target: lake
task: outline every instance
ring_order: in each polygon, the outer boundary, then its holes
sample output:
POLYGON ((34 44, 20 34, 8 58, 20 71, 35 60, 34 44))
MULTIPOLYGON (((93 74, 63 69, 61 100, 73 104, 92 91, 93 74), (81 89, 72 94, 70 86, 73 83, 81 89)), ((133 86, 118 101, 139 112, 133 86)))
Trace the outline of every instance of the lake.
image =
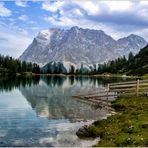
POLYGON ((106 116, 110 112, 102 107, 101 109, 82 102, 72 97, 74 95, 82 91, 98 90, 107 85, 107 83, 112 82, 124 81, 127 79, 115 78, 88 77, 76 76, 78 77, 70 76, 56 76, 42 77, 37 76, 30 78, 0 78, 0 146, 90 146, 96 143, 96 141, 91 139, 87 140, 83 140, 78 138, 75 133, 81 127, 86 124, 89 124, 96 120, 106 116))

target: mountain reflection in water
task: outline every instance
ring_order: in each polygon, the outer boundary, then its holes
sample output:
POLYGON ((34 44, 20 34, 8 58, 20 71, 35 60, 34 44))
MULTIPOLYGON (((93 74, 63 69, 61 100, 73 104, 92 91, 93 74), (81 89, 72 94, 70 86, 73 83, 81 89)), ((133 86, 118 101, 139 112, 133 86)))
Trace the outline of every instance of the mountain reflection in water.
POLYGON ((0 146, 90 146, 96 142, 92 140, 82 140, 77 137, 75 133, 78 129, 85 124, 88 124, 95 120, 105 116, 109 112, 105 109, 97 109, 92 106, 78 101, 71 97, 79 92, 83 91, 100 89, 109 82, 121 81, 121 79, 99 78, 88 77, 60 76, 54 76, 44 77, 34 76, 36 77, 28 78, 24 77, 24 78, 19 77, 13 78, 6 78, 0 79, 0 146))

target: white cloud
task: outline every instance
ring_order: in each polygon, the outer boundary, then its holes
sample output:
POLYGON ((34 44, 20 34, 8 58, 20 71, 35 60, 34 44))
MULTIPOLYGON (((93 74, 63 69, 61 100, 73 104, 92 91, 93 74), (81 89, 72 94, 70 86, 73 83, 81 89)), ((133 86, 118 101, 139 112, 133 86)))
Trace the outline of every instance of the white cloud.
POLYGON ((0 2, 0 16, 5 16, 3 17, 11 16, 11 12, 12 13, 10 9, 9 11, 9 9, 5 7, 3 2, 0 2))
POLYGON ((7 54, 16 58, 18 58, 23 52, 31 42, 31 41, 28 37, 20 35, 19 36, 18 33, 15 33, 17 32, 11 34, 7 34, 7 35, 2 32, 0 32, 0 35, 3 35, 3 40, 1 40, 0 49, 1 54, 7 55, 7 54), (16 34, 18 35, 14 35, 16 34))
POLYGON ((65 1, 57 1, 53 2, 52 3, 50 2, 43 2, 42 5, 42 9, 52 12, 55 12, 63 6, 64 2, 65 1))
POLYGON ((139 2, 141 3, 138 5, 145 6, 147 7, 148 5, 148 1, 143 1, 145 0, 139 2))
POLYGON ((60 21, 56 21, 58 20, 54 17, 48 17, 44 18, 44 19, 52 24, 54 25, 52 26, 59 26, 63 28, 66 27, 78 26, 84 28, 88 28, 100 30, 104 30, 107 34, 112 35, 113 38, 116 39, 120 39, 118 38, 123 37, 127 35, 127 32, 123 32, 125 31, 119 33, 119 32, 115 30, 117 29, 112 28, 109 26, 102 23, 94 22, 91 21, 83 18, 82 17, 81 21, 77 19, 71 19, 65 16, 64 16, 60 18, 60 21))
POLYGON ((76 26, 77 24, 76 25, 77 20, 71 19, 67 17, 63 17, 65 16, 61 17, 59 21, 56 20, 56 17, 45 17, 44 20, 45 20, 56 26, 61 26, 65 27, 76 26))
MULTIPOLYGON (((79 26, 85 28, 101 29, 112 36, 117 39, 121 37, 121 36, 125 36, 131 33, 135 33, 140 32, 137 34, 141 34, 141 36, 143 36, 141 32, 145 32, 141 30, 143 30, 147 29, 148 23, 148 1, 130 1, 126 0, 116 1, 115 0, 109 1, 93 1, 87 0, 83 1, 75 0, 76 1, 71 0, 58 1, 58 0, 55 2, 48 2, 48 5, 43 2, 42 7, 42 9, 44 5, 44 10, 49 11, 51 12, 49 16, 44 17, 44 20, 48 21, 53 26, 66 27, 79 26)), ((146 32, 145 35, 146 37, 146 32)))
POLYGON ((22 7, 27 7, 27 1, 16 0, 15 3, 17 6, 22 7))
POLYGON ((97 1, 93 2, 94 1, 83 1, 85 2, 81 1, 74 1, 75 4, 80 5, 78 6, 85 10, 88 14, 89 15, 93 15, 98 14, 100 10, 100 6, 99 6, 97 1))
POLYGON ((74 15, 75 14, 79 16, 83 16, 83 14, 77 7, 74 11, 74 15))
MULTIPOLYGON (((43 2, 42 5, 42 9, 46 10, 47 11, 53 12, 57 12, 57 10, 60 10, 62 13, 62 10, 66 9, 64 8, 68 9, 69 11, 70 7, 69 9, 65 7, 67 6, 70 5, 75 5, 79 6, 84 9, 84 10, 88 12, 89 15, 91 15, 99 13, 99 5, 96 5, 96 0, 95 2, 87 1, 88 0, 84 1, 79 1, 75 0, 77 1, 68 0, 62 1, 58 0, 54 2, 43 2)), ((80 11, 81 10, 77 9, 79 12, 80 14, 80 11)))
POLYGON ((28 20, 28 16, 26 15, 22 15, 18 17, 18 19, 24 21, 28 20))
POLYGON ((125 11, 131 9, 132 9, 132 3, 133 5, 132 1, 117 1, 119 2, 115 1, 102 1, 102 4, 106 5, 109 9, 111 11, 120 11, 118 12, 123 11, 125 11))
POLYGON ((1 42, 0 47, 0 52, 1 54, 13 56, 13 57, 18 58, 31 42, 32 41, 32 37, 26 32, 26 30, 20 28, 16 26, 17 27, 12 28, 6 24, 2 26, 0 26, 0 44, 1 42))

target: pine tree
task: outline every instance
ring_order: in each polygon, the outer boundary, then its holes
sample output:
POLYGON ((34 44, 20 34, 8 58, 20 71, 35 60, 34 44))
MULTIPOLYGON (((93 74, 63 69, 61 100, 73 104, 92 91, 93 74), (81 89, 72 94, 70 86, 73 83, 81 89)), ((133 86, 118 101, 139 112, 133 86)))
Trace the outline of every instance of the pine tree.
POLYGON ((70 74, 74 74, 75 72, 75 68, 72 64, 69 71, 70 74))

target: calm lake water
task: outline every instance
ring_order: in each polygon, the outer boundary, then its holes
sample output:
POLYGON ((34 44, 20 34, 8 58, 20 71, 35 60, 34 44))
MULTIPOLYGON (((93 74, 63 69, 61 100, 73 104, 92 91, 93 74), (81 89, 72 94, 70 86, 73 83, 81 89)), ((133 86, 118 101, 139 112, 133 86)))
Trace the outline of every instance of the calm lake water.
POLYGON ((105 116, 109 112, 105 109, 96 108, 88 104, 83 103, 76 99, 71 96, 75 95, 81 91, 94 90, 98 90, 105 86, 109 82, 124 81, 120 78, 113 78, 115 79, 107 78, 101 78, 79 77, 53 76, 51 77, 17 78, 1 78, 0 81, 0 146, 90 146, 96 142, 95 140, 80 140, 75 134, 78 129, 85 124, 89 124, 93 121, 100 118, 105 116))

